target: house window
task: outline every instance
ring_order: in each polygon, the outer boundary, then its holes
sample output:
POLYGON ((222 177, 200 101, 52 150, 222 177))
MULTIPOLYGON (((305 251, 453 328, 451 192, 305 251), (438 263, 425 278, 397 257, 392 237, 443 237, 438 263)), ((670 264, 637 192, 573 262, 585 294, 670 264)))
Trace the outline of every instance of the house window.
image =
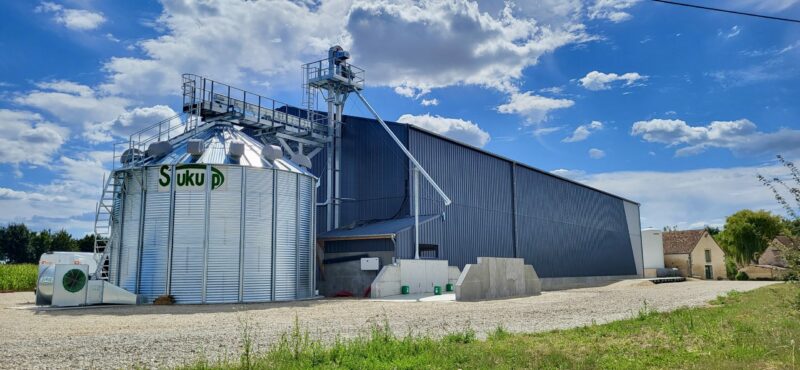
POLYGON ((430 244, 419 244, 419 255, 420 259, 438 259, 438 245, 430 244))
POLYGON ((711 251, 709 250, 705 250, 705 259, 706 263, 711 263, 711 251))

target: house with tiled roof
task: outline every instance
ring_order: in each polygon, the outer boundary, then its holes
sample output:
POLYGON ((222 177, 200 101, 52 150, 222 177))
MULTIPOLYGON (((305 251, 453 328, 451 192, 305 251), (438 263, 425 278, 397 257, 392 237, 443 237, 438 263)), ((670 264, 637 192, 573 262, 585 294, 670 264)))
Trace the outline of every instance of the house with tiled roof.
POLYGON ((709 233, 705 230, 687 230, 683 231, 671 231, 663 233, 664 265, 668 268, 677 268, 682 276, 709 280, 726 278, 726 274, 724 258, 724 252, 709 233))
POLYGON ((787 263, 783 256, 781 248, 791 248, 796 246, 797 241, 787 236, 780 235, 775 238, 767 249, 759 256, 758 263, 760 265, 767 265, 787 268, 787 263))
POLYGON ((770 246, 759 256, 757 264, 746 266, 738 270, 747 273, 750 279, 783 280, 787 273, 787 262, 784 258, 782 248, 796 248, 798 241, 787 236, 780 235, 776 237, 770 244, 770 246))

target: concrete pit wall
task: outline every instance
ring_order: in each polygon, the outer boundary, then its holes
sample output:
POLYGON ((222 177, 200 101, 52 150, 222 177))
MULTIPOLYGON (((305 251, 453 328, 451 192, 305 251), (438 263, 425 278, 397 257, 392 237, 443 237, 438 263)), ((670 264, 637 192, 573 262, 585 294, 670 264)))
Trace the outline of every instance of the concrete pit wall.
POLYGON ((401 286, 408 285, 411 294, 422 293, 433 293, 435 286, 439 286, 444 292, 447 283, 452 281, 451 279, 458 272, 458 268, 453 266, 448 266, 448 261, 444 260, 412 260, 400 259, 397 264, 384 266, 371 284, 371 298, 378 298, 401 294, 401 286))
POLYGON ((457 301, 477 301, 529 296, 541 294, 541 283, 536 273, 531 265, 525 265, 522 258, 508 258, 478 257, 478 263, 466 265, 455 287, 457 301))

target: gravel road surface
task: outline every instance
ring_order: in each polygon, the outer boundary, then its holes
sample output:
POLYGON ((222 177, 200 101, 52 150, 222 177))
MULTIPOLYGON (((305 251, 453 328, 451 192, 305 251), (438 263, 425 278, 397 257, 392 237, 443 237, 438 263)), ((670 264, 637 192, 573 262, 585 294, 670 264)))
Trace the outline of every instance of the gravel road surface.
POLYGON ((470 327, 482 337, 500 325, 513 332, 537 332, 619 320, 635 316, 645 300, 650 308, 664 312, 685 306, 701 306, 717 296, 731 290, 746 291, 770 284, 770 282, 738 281, 698 281, 644 286, 641 282, 623 281, 609 286, 544 293, 540 296, 487 302, 394 302, 347 299, 332 299, 285 303, 172 306, 115 306, 54 310, 19 309, 31 305, 34 299, 33 293, 0 293, 0 368, 127 368, 136 366, 150 368, 174 367, 204 358, 212 361, 238 357, 244 322, 252 327, 252 335, 258 350, 263 350, 291 327, 296 319, 312 337, 329 340, 338 336, 350 337, 365 333, 372 323, 383 323, 385 319, 396 333, 403 334, 409 331, 436 336, 470 327))

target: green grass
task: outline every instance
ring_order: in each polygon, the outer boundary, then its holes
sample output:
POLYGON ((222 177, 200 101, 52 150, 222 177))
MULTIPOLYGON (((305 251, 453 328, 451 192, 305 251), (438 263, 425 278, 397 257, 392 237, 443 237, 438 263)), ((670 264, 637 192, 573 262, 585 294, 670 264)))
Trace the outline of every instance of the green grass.
POLYGON ((0 292, 31 291, 35 289, 38 270, 37 264, 10 264, 8 265, 0 265, 0 292))
POLYGON ((799 287, 789 284, 779 284, 744 293, 733 292, 712 301, 710 307, 680 309, 669 313, 657 313, 645 306, 630 319, 606 324, 535 334, 512 334, 500 327, 488 335, 487 340, 477 340, 473 330, 452 333, 438 340, 422 336, 396 337, 387 324, 373 327, 369 334, 352 340, 339 340, 325 346, 302 332, 298 324, 265 353, 253 354, 249 325, 244 328, 245 347, 238 362, 218 364, 199 362, 189 368, 249 369, 254 368, 302 369, 311 367, 360 369, 483 368, 609 369, 671 368, 690 369, 797 369, 800 364, 800 315, 791 305, 799 287))

